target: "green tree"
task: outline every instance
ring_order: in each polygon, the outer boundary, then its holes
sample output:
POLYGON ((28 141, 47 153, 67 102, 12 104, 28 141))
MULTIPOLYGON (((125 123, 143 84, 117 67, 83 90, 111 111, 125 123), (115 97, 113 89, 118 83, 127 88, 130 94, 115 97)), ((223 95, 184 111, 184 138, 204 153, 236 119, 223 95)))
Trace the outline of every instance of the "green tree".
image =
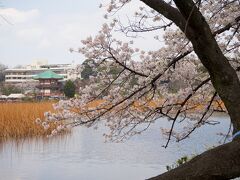
POLYGON ((69 98, 73 98, 75 94, 76 88, 75 84, 70 80, 66 81, 66 84, 64 85, 64 89, 63 89, 65 96, 69 98))
POLYGON ((96 73, 93 69, 94 66, 96 66, 95 62, 93 60, 89 59, 85 60, 82 64, 83 69, 81 73, 82 80, 83 79, 89 79, 90 76, 92 76, 96 75, 96 73))
POLYGON ((8 67, 0 63, 0 83, 4 81, 5 79, 5 69, 8 67))

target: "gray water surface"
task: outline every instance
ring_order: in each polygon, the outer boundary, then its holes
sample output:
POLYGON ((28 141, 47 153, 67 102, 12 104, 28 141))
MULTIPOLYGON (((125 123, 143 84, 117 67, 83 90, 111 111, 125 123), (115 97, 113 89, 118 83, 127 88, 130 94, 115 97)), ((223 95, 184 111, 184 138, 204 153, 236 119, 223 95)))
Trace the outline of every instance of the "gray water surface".
POLYGON ((161 135, 160 126, 170 126, 161 120, 154 124, 144 133, 138 136, 134 136, 129 140, 123 143, 104 143, 104 137, 101 135, 106 131, 103 129, 95 130, 82 127, 78 127, 73 130, 72 134, 63 137, 55 138, 46 142, 42 140, 29 140, 17 143, 15 142, 9 142, 5 143, 0 146, 0 180, 76 180, 74 179, 84 180, 139 180, 148 178, 159 174, 166 171, 166 165, 171 165, 179 158, 185 155, 197 154, 202 152, 213 145, 217 145, 221 138, 215 134, 221 132, 227 132, 229 126, 229 122, 228 118, 220 116, 213 118, 221 122, 219 125, 213 126, 207 125, 194 132, 191 137, 179 143, 171 142, 167 149, 161 147, 166 144, 166 139, 161 135))

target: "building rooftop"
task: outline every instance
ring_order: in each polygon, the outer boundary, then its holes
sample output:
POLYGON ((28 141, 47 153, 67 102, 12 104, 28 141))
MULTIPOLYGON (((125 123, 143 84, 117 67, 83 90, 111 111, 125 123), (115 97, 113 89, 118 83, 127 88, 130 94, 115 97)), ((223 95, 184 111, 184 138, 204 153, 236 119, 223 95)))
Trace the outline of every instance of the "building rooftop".
POLYGON ((32 78, 36 80, 43 79, 63 79, 64 77, 53 72, 52 70, 48 69, 48 70, 36 75, 37 76, 35 76, 32 78))

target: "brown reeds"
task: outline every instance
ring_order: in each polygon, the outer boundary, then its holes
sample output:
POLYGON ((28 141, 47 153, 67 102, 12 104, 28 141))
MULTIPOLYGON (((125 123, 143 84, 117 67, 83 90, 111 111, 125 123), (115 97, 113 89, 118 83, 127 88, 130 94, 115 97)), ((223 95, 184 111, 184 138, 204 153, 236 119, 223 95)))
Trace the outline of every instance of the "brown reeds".
POLYGON ((35 118, 43 118, 44 114, 44 112, 53 110, 52 106, 53 102, 43 102, 35 103, 29 102, 27 103, 21 102, 17 103, 0 103, 0 142, 7 139, 11 138, 15 139, 33 137, 43 136, 47 136, 47 134, 50 134, 52 129, 54 129, 56 125, 51 125, 49 129, 48 130, 44 130, 42 126, 36 124, 35 120, 37 119, 35 118))
MULTIPOLYGON (((44 112, 49 111, 53 111, 52 104, 55 102, 47 102, 26 102, 4 103, 0 103, 0 142, 7 139, 11 138, 16 139, 34 137, 41 137, 39 136, 45 137, 50 134, 52 130, 56 128, 57 124, 51 124, 49 130, 45 130, 42 126, 37 124, 35 121, 37 118, 44 119, 44 112)), ((132 105, 138 110, 143 111, 147 107, 157 107, 159 102, 161 104, 161 100, 158 102, 152 101, 149 102, 143 106, 136 102, 132 105)), ((102 100, 96 100, 86 105, 89 108, 96 108, 102 105, 106 101, 102 100)), ((223 102, 219 101, 215 101, 217 102, 213 102, 214 107, 219 107, 224 108, 223 102)), ((194 110, 205 108, 201 105, 197 105, 194 110)), ((79 112, 80 108, 75 111, 79 112)))

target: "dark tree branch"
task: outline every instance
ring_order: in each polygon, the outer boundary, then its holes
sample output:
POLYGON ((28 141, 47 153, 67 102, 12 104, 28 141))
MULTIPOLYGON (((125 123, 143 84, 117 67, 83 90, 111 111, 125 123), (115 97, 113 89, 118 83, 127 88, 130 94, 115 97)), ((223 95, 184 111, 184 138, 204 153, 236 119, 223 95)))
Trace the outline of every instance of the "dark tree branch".
POLYGON ((180 107, 175 116, 173 119, 173 120, 169 133, 168 139, 166 145, 164 147, 166 148, 168 145, 171 139, 171 137, 174 127, 176 121, 178 117, 181 112, 181 110, 185 105, 188 101, 195 93, 197 91, 204 85, 211 80, 209 79, 211 78, 208 78, 201 83, 195 88, 194 88, 192 93, 188 95, 185 99, 180 105, 180 107))
POLYGON ((179 141, 186 139, 188 136, 189 138, 189 136, 193 131, 194 133, 194 131, 198 126, 199 125, 202 123, 205 117, 209 111, 212 104, 214 100, 217 95, 216 91, 209 102, 207 107, 202 115, 202 116, 195 126, 188 132, 185 136, 178 140, 179 141))
POLYGON ((185 18, 182 15, 178 10, 162 0, 140 0, 144 3, 164 16, 168 19, 174 22, 177 26, 181 27, 181 29, 184 29, 186 22, 185 18))
POLYGON ((122 63, 116 58, 115 57, 111 51, 110 49, 109 51, 108 51, 111 56, 111 57, 114 61, 125 69, 129 71, 130 71, 130 72, 143 77, 148 77, 148 76, 140 72, 134 71, 136 70, 131 69, 124 64, 122 63))
POLYGON ((239 16, 235 18, 235 21, 229 23, 225 26, 218 30, 213 33, 214 36, 218 34, 222 34, 221 33, 228 30, 235 25, 240 21, 240 16, 239 16))

